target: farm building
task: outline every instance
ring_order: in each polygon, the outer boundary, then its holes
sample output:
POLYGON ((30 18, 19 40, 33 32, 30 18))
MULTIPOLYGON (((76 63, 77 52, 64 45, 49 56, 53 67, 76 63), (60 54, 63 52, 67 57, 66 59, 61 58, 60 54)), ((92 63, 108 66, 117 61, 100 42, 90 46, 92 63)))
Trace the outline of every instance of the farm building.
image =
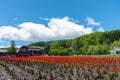
POLYGON ((22 46, 19 50, 18 52, 18 56, 35 56, 42 55, 44 50, 44 47, 32 46, 22 46))
POLYGON ((7 50, 5 49, 0 49, 0 56, 5 56, 7 54, 7 50))
POLYGON ((111 55, 119 54, 120 52, 120 48, 113 48, 115 49, 111 50, 111 55))

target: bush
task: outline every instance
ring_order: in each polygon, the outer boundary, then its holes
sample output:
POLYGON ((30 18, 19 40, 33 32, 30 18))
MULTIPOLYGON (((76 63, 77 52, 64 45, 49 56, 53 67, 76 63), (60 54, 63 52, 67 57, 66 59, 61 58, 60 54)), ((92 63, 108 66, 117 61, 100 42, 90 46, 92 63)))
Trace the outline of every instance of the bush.
POLYGON ((51 55, 72 55, 74 53, 70 53, 72 52, 67 48, 60 47, 58 48, 54 48, 50 49, 50 50, 48 54, 51 55))

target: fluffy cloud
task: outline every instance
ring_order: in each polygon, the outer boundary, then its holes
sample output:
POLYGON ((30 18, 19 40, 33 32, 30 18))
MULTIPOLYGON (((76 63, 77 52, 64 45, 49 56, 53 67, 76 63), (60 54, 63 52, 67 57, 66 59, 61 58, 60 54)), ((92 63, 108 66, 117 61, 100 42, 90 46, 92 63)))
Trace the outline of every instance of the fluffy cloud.
MULTIPOLYGON (((93 32, 92 28, 85 28, 84 25, 77 24, 73 21, 71 21, 69 17, 66 17, 62 18, 51 18, 47 25, 49 26, 45 26, 44 24, 38 24, 30 22, 26 22, 18 25, 18 27, 8 26, 0 26, 0 39, 4 38, 8 39, 19 40, 27 41, 36 40, 47 40, 51 39, 49 40, 62 39, 68 39, 73 38, 84 35, 84 34, 88 34, 93 32)), ((97 23, 94 24, 98 25, 97 23)))
POLYGON ((102 25, 98 22, 95 22, 95 20, 89 17, 86 19, 88 21, 88 25, 98 26, 102 25))
POLYGON ((49 27, 55 35, 55 37, 56 37, 60 38, 58 37, 63 38, 72 38, 86 34, 92 33, 92 31, 93 33, 92 28, 84 28, 84 26, 82 25, 77 24, 73 22, 71 22, 69 17, 65 17, 61 19, 52 18, 51 20, 48 24, 49 27))

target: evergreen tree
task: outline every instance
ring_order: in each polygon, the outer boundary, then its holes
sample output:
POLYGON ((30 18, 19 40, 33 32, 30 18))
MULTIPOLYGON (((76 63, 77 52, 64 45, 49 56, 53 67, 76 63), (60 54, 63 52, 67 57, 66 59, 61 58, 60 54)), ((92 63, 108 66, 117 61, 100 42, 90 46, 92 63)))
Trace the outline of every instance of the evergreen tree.
POLYGON ((14 40, 12 40, 9 48, 8 49, 8 53, 16 53, 15 43, 14 40))
POLYGON ((46 45, 44 47, 44 53, 47 54, 48 54, 48 53, 50 49, 50 43, 46 43, 46 45))

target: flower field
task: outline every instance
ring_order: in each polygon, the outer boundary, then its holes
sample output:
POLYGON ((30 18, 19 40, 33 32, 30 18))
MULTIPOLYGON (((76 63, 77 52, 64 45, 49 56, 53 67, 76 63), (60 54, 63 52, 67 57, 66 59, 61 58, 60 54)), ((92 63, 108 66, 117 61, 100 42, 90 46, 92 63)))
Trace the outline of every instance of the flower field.
POLYGON ((32 56, 30 57, 1 57, 0 60, 0 80, 120 80, 120 58, 100 57, 89 57, 81 56, 77 57, 73 56, 74 57, 60 56, 32 56))

